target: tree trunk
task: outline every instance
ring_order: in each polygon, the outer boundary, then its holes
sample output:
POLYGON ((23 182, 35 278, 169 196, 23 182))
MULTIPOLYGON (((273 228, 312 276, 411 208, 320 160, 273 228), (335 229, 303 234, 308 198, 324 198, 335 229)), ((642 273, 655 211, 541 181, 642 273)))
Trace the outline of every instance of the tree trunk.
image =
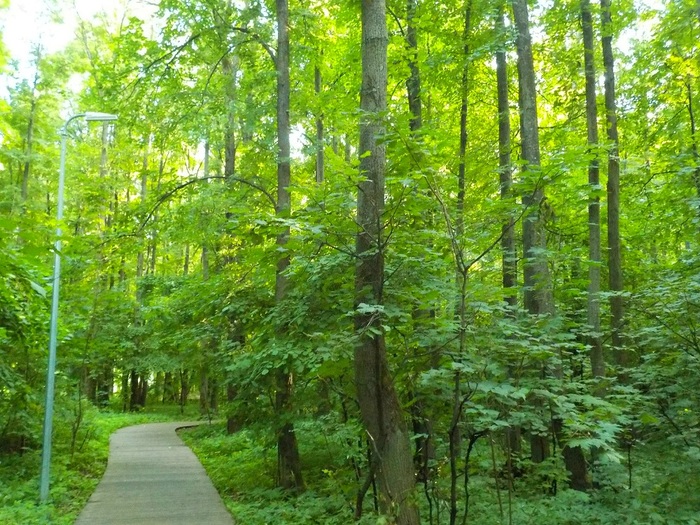
MULTIPOLYGON (((687 107, 689 116, 691 141, 691 146, 695 167, 693 171, 693 181, 695 188, 697 197, 700 198, 700 152, 698 147, 696 122, 695 118, 693 102, 693 94, 692 90, 691 79, 687 78, 685 82, 687 94, 687 107)), ((698 206, 698 212, 700 215, 700 206, 698 206)))
POLYGON ((525 291, 524 303, 528 312, 536 315, 553 313, 553 304, 547 259, 544 253, 546 249, 546 240, 544 226, 544 218, 541 213, 541 206, 545 199, 541 178, 539 177, 540 165, 540 153, 535 78, 527 3, 525 0, 513 0, 513 10, 517 34, 520 124, 522 157, 527 180, 533 181, 531 191, 523 195, 523 203, 527 208, 523 223, 523 248, 525 259, 523 268, 525 291))
POLYGON ((164 404, 172 402, 175 400, 174 384, 173 379, 172 372, 166 372, 164 377, 163 386, 163 392, 162 403, 164 404))
POLYGON ((467 126, 468 110, 469 78, 469 63, 470 59, 469 36, 471 25, 472 4, 471 0, 467 0, 465 12, 463 39, 464 53, 464 63, 462 72, 461 87, 460 126, 459 159, 457 206, 457 215, 456 224, 457 234, 461 237, 464 231, 464 211, 466 164, 466 153, 468 141, 468 130, 467 126))
POLYGON ((129 405, 129 410, 134 411, 138 409, 139 403, 139 377, 136 371, 132 369, 129 375, 130 392, 129 405))
POLYGON ((22 172, 21 199, 24 206, 28 197, 28 187, 30 175, 31 158, 33 147, 33 136, 36 117, 37 103, 37 91, 39 80, 39 70, 42 50, 40 47, 37 52, 35 67, 36 67, 31 96, 29 118, 27 126, 27 132, 25 141, 25 157, 22 172))
MULTIPOLYGON (((288 218, 291 211, 291 195, 289 189, 291 183, 290 160, 290 76, 289 67, 288 0, 277 0, 277 50, 276 57, 277 79, 277 132, 278 148, 277 171, 277 217, 288 218)), ((280 367, 276 374, 277 391, 275 399, 275 408, 280 427, 278 431, 278 484, 284 488, 292 488, 302 492, 305 487, 302 475, 297 442, 293 424, 290 420, 292 395, 294 382, 292 372, 280 367)), ((289 255, 283 255, 277 262, 275 289, 275 302, 279 305, 286 297, 287 279, 285 272, 290 263, 289 255)), ((284 227, 277 237, 277 245, 282 253, 288 241, 290 233, 289 227, 284 227)))
POLYGON ((210 409, 209 404, 209 373, 207 359, 206 355, 202 357, 205 361, 200 367, 199 403, 200 413, 203 414, 208 414, 210 409))
POLYGON ((607 138, 611 145, 608 153, 607 210, 608 236, 608 262, 610 298, 612 340, 613 357, 617 366, 624 368, 630 364, 630 357, 623 347, 624 304, 622 294, 624 287, 621 254, 620 223, 620 184, 619 141, 617 123, 614 62, 612 46, 612 24, 610 6, 610 0, 601 0, 602 41, 603 59, 605 70, 605 101, 607 128, 607 138))
MULTIPOLYGON (((325 176, 324 138, 324 120, 321 103, 322 83, 322 76, 320 68, 317 64, 314 69, 314 76, 315 92, 318 103, 316 121, 316 182, 319 184, 323 183, 325 176)), ((318 54, 322 57, 322 52, 318 54)))
MULTIPOLYGON (((421 152, 422 106, 421 80, 420 69, 418 63, 418 34, 416 23, 417 0, 407 0, 406 5, 407 16, 406 33, 406 42, 409 57, 408 62, 410 74, 406 82, 407 97, 410 114, 409 127, 413 141, 419 145, 414 156, 418 169, 421 169, 423 156, 421 152)), ((433 471, 430 466, 435 458, 435 453, 433 423, 426 411, 426 405, 423 393, 417 391, 408 393, 411 401, 411 417, 415 443, 414 462, 418 475, 418 481, 428 484, 432 477, 433 471)), ((434 310, 422 308, 418 305, 414 305, 412 314, 412 318, 416 325, 422 322, 431 323, 435 316, 434 310)), ((414 228, 425 229, 430 223, 430 218, 418 218, 414 228)), ((439 362, 439 352, 435 352, 435 357, 431 360, 439 362)))
MULTIPOLYGON (((227 434, 232 434, 238 431, 242 427, 237 419, 237 418, 231 415, 227 415, 227 434)), ((236 398, 238 393, 236 387, 232 383, 228 383, 226 393, 227 402, 229 403, 233 402, 236 398)))
MULTIPOLYGON (((545 255, 546 241, 543 218, 540 209, 545 197, 541 182, 538 177, 534 182, 533 189, 522 197, 523 205, 527 208, 523 223, 523 250, 525 259, 523 264, 524 286, 524 302, 526 310, 532 315, 541 315, 551 313, 553 305, 550 294, 549 272, 545 255)), ((539 175, 540 163, 540 155, 534 67, 530 34, 528 9, 526 0, 513 0, 512 4, 517 35, 518 72, 520 125, 522 158, 527 179, 532 180, 539 175)), ((549 444, 546 436, 531 434, 531 460, 536 463, 541 462, 550 455, 549 444)))
POLYGON ((181 408, 181 413, 183 413, 189 394, 190 387, 189 374, 189 370, 183 368, 180 372, 180 383, 179 404, 181 408))
MULTIPOLYGON (((227 114, 227 121, 224 139, 225 143, 224 172, 224 177, 229 178, 234 176, 236 167, 235 164, 236 160, 237 142, 235 131, 235 121, 236 77, 238 70, 238 57, 234 55, 233 57, 225 57, 222 61, 222 68, 224 75, 229 78, 226 84, 227 114)), ((205 172, 208 172, 208 157, 206 160, 205 172)))
POLYGON ((381 119, 387 105, 387 47, 386 6, 384 0, 362 0, 362 72, 360 138, 360 168, 365 180, 359 183, 358 192, 357 219, 359 228, 356 241, 357 260, 355 290, 355 327, 358 333, 358 342, 355 348, 355 380, 361 415, 369 438, 372 460, 381 496, 381 507, 383 512, 392 514, 399 525, 417 525, 420 520, 414 497, 415 481, 410 443, 405 420, 388 367, 384 335, 375 305, 381 305, 384 274, 382 219, 384 197, 385 147, 376 140, 385 131, 381 119))
MULTIPOLYGON (((588 206, 589 256, 587 312, 587 321, 592 333, 587 339, 590 346, 590 358, 593 377, 597 378, 605 376, 605 365, 602 345, 599 298, 601 279, 600 264, 601 258, 600 199, 597 193, 600 184, 599 175, 599 160, 596 153, 589 163, 588 172, 589 189, 591 193, 588 206)), ((595 63, 594 42, 590 0, 581 0, 580 6, 582 23, 584 48, 586 91, 586 112, 588 144, 590 148, 597 148, 599 143, 595 63)))
MULTIPOLYGON (((505 44, 496 51, 499 136, 499 172, 501 199, 506 200, 512 200, 511 188, 512 183, 511 140, 511 131, 509 101, 509 86, 505 44)), ((502 285, 506 292, 505 297, 506 303, 512 308, 517 307, 517 296, 516 292, 517 280, 517 266, 515 236, 515 221, 509 212, 509 217, 503 225, 501 245, 502 253, 502 285)), ((505 35, 503 6, 500 6, 496 22, 496 28, 499 35, 505 35)))
MULTIPOLYGON (((512 205, 514 201, 512 191, 511 127, 510 116, 508 70, 505 43, 506 35, 504 17, 504 5, 500 4, 498 10, 496 21, 496 29, 499 40, 499 47, 496 53, 497 97, 499 132, 499 172, 500 194, 501 199, 512 205)), ((502 254, 502 284, 504 291, 504 298, 508 308, 509 315, 514 318, 517 305, 517 259, 515 235, 515 220, 509 207, 508 215, 502 226, 501 250, 502 254)), ((508 427, 505 432, 509 457, 508 465, 513 464, 509 456, 518 456, 521 449, 521 429, 517 427, 508 427)), ((510 365, 507 373, 512 376, 510 365)))

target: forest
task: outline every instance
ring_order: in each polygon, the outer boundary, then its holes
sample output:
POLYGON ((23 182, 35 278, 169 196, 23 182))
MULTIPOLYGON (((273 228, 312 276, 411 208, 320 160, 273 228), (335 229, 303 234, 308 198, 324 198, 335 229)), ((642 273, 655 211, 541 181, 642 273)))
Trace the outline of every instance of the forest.
POLYGON ((70 523, 100 477, 110 430, 156 417, 199 417, 220 422, 188 433, 185 439, 199 456, 237 522, 248 524, 700 524, 700 123, 700 0, 676 0, 158 0, 146 16, 130 11, 137 1, 79 23, 66 49, 47 51, 38 38, 27 67, 0 45, 0 426, 0 522, 7 523, 70 523), (55 253, 62 260, 55 391, 53 491, 47 510, 37 508, 55 253), (66 139, 64 216, 57 220, 61 137, 66 139), (116 122, 91 122, 87 110, 118 115, 116 122))

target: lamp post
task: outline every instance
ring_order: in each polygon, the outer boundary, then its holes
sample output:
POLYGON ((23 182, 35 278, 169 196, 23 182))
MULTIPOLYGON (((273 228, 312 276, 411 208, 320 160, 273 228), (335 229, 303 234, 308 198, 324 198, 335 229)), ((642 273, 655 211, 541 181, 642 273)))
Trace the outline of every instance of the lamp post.
POLYGON ((57 204, 57 219, 56 238, 54 247, 55 255, 54 259, 52 305, 50 322, 49 353, 47 373, 45 406, 40 484, 40 502, 44 503, 48 500, 49 490, 49 476, 50 468, 55 378, 57 337, 57 328, 59 297, 62 233, 60 224, 63 218, 63 204, 67 134, 67 129, 70 123, 81 118, 87 121, 99 121, 104 122, 117 120, 118 115, 98 112, 86 112, 70 116, 60 129, 61 142, 57 204))

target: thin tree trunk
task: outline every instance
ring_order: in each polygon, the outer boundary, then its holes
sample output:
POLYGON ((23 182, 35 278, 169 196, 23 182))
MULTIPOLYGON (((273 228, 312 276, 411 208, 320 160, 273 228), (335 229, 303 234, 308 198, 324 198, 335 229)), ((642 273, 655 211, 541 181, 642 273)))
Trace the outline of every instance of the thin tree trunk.
POLYGON ((321 70, 317 64, 314 69, 314 75, 315 93, 319 102, 317 111, 316 122, 316 182, 319 184, 323 183, 325 176, 324 136, 324 119, 320 101, 321 101, 322 85, 322 77, 321 70))
MULTIPOLYGON (((508 70, 505 41, 504 4, 500 4, 496 20, 496 29, 499 40, 499 47, 496 53, 496 61, 499 137, 499 171, 500 195, 502 200, 509 203, 507 218, 502 226, 501 248, 502 252, 502 285, 505 293, 504 298, 508 308, 509 315, 514 318, 517 305, 517 261, 515 231, 515 219, 510 208, 514 201, 511 188, 512 184, 511 135, 508 70)), ((508 466, 512 463, 511 456, 517 456, 520 452, 521 431, 519 427, 508 427, 505 432, 509 457, 508 466)), ((510 365, 507 373, 512 376, 510 365)))
POLYGON ((613 356, 616 365, 622 368, 627 367, 630 363, 630 357, 623 347, 624 304, 622 294, 624 289, 622 263, 620 228, 620 179, 619 144, 615 87, 614 60, 612 46, 612 25, 610 5, 610 0, 601 0, 602 41, 603 59, 605 70, 605 101, 607 128, 607 138, 611 145, 608 154, 607 209, 608 237, 608 262, 610 297, 612 342, 613 356))
MULTIPOLYGON (((225 57, 222 61, 222 70, 227 80, 226 86, 227 112, 227 122, 224 137, 225 144, 224 161, 224 176, 227 178, 234 177, 236 166, 237 141, 235 130, 235 125, 236 77, 238 70, 238 57, 234 55, 233 57, 225 57)), ((208 154, 205 160, 205 172, 208 172, 208 154)), ((207 147, 209 143, 207 140, 207 147)))
POLYGON ((468 142, 468 106, 469 84, 469 71, 470 53, 469 38, 471 27, 472 1, 468 0, 465 9, 464 30, 463 35, 464 63, 462 72, 461 87, 460 127, 459 157, 460 161, 458 171, 457 217, 456 222, 456 226, 457 234, 461 237, 464 232, 464 212, 466 165, 466 154, 468 142))
MULTIPOLYGON (((587 320, 592 334, 587 338, 590 346, 590 358, 593 377, 597 378, 605 376, 605 366, 602 343, 600 315, 601 249, 600 208, 600 199, 597 193, 600 185, 599 174, 599 154, 595 153, 588 166, 588 179, 590 195, 588 207, 589 255, 588 276, 589 280, 587 304, 587 320)), ((586 87, 586 107, 587 135, 589 148, 597 149, 599 145, 595 63, 594 41, 590 0, 581 0, 580 6, 583 32, 586 87)))
POLYGON ((32 98, 28 126, 27 128, 25 156, 22 173, 21 198, 23 203, 25 203, 28 197, 28 187, 30 175, 31 158, 33 145, 33 134, 36 110, 36 101, 33 95, 32 98))
POLYGON ((407 16, 406 39, 409 55, 409 60, 408 62, 410 73, 406 83, 409 108, 411 115, 409 123, 411 132, 415 135, 422 127, 421 77, 417 59, 418 46, 417 43, 417 30, 415 25, 415 21, 417 6, 417 0, 407 0, 407 16))
MULTIPOLYGON (((524 302, 526 310, 532 315, 541 315, 551 313, 553 304, 550 295, 549 271, 545 254, 546 242, 543 219, 540 214, 540 207, 544 200, 544 193, 540 180, 534 180, 534 189, 522 196, 523 204, 527 209, 523 223, 523 250, 525 259, 523 265, 524 287, 524 302)), ((539 175, 540 163, 540 155, 534 67, 530 34, 528 9, 526 0, 513 0, 512 4, 517 36, 520 126, 523 167, 527 174, 527 179, 532 180, 539 175)), ((531 434, 531 460, 536 463, 541 462, 550 455, 549 444, 546 436, 531 434)))
MULTIPOLYGON (((420 144, 421 140, 420 134, 422 127, 422 101, 420 68, 418 62, 418 32, 416 26, 416 18, 418 6, 418 0, 406 0, 407 19, 406 30, 406 43, 408 50, 408 62, 410 74, 406 81, 407 97, 410 114, 409 128, 414 143, 420 144)), ((435 458, 433 422, 426 412, 427 405, 421 392, 410 392, 412 426, 415 437, 415 446, 414 461, 418 474, 418 480, 427 484, 432 476, 431 464, 435 458)), ((422 308, 415 304, 412 314, 413 321, 418 324, 422 321, 429 322, 434 318, 435 310, 422 308)), ((430 218, 421 217, 417 220, 416 229, 423 229, 430 224, 430 218)), ((423 159, 420 146, 414 156, 419 170, 423 159)), ((433 361, 439 361, 439 353, 435 351, 433 361)))
MULTIPOLYGON (((511 130, 509 100, 509 89, 507 60, 505 47, 500 47, 496 53, 499 136, 499 171, 501 199, 506 200, 513 200, 512 191, 511 130)), ((502 285, 506 292, 505 299, 510 308, 517 307, 517 296, 516 292, 517 280, 517 269, 514 218, 510 215, 502 227, 502 238, 501 242, 502 254, 502 285)), ((500 36, 505 33, 503 6, 500 6, 495 26, 500 36)))
POLYGON ((365 180, 359 183, 358 192, 357 219, 359 228, 356 241, 357 262, 355 288, 355 325, 358 335, 354 358, 356 387, 361 414, 369 439, 373 466, 381 495, 380 501, 383 512, 392 514, 398 525, 417 525, 420 521, 414 498, 415 481, 409 436, 400 403, 388 367, 384 335, 378 313, 370 306, 383 304, 384 254, 382 227, 384 200, 385 146, 377 141, 384 129, 381 117, 387 106, 387 47, 386 6, 384 0, 362 0, 362 72, 360 138, 360 168, 365 180))
MULTIPOLYGON (((691 138, 691 145, 695 167, 693 171, 693 181, 696 191, 697 197, 700 198, 700 152, 698 147, 696 123, 694 112, 691 81, 690 79, 686 79, 687 101, 687 107, 689 115, 691 138)), ((700 214, 700 207, 698 207, 698 211, 700 214)))
POLYGON ((36 57, 36 69, 32 88, 29 118, 27 126, 25 157, 22 172, 21 199, 24 207, 28 196, 28 187, 30 175, 31 158, 33 147, 33 138, 37 106, 37 91, 39 80, 39 70, 42 52, 40 47, 36 57))
MULTIPOLYGON (((276 0, 278 34, 276 59, 277 77, 277 130, 278 148, 277 171, 277 217, 288 218, 291 211, 291 195, 289 189, 291 182, 290 157, 290 82, 289 63, 288 6, 287 0, 276 0)), ((278 482, 281 487, 301 491, 305 488, 303 480, 296 436, 293 424, 289 419, 292 411, 292 397, 294 380, 292 372, 281 367, 276 374, 277 391, 275 399, 275 409, 281 426, 278 430, 278 482)), ((275 302, 279 305, 285 298, 288 281, 285 272, 290 263, 289 255, 283 255, 277 262, 275 289, 275 302)), ((277 245, 282 252, 288 241, 290 233, 289 227, 284 227, 277 237, 277 245)))
POLYGON ((543 218, 539 209, 545 198, 542 183, 539 177, 540 165, 540 153, 534 67, 527 4, 525 0, 513 0, 513 10, 517 34, 520 124, 522 157, 527 178, 532 181, 532 190, 523 196, 523 204, 528 208, 523 225, 523 248, 525 259, 523 271, 525 290, 524 304, 529 313, 536 315, 552 313, 553 305, 547 260, 543 253, 546 249, 546 241, 543 218))

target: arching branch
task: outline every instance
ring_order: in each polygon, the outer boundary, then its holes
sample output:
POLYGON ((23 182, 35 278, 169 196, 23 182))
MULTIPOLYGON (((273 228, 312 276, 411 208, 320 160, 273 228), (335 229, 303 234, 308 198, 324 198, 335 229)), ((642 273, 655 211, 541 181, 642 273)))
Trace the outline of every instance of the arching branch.
POLYGON ((249 35, 249 36, 263 47, 270 57, 274 65, 276 65, 276 56, 275 52, 270 45, 265 42, 257 33, 250 31, 247 27, 234 26, 230 28, 235 31, 249 35))
POLYGON ((239 182, 249 186, 261 192, 270 202, 273 208, 276 208, 276 202, 272 195, 263 187, 255 183, 248 180, 235 177, 228 177, 220 176, 210 176, 191 179, 177 186, 166 192, 157 199, 155 204, 149 211, 145 218, 140 225, 139 229, 142 230, 154 216, 159 207, 179 191, 195 183, 208 180, 221 179, 228 181, 239 182))

